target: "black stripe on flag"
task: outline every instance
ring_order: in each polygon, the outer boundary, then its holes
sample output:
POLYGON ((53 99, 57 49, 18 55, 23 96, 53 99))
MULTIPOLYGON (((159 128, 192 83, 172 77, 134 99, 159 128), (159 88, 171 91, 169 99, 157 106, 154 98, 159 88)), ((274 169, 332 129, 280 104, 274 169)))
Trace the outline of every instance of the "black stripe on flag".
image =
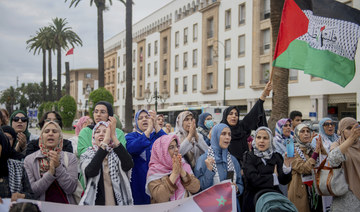
POLYGON ((338 2, 334 0, 294 0, 301 10, 309 10, 313 11, 313 15, 336 19, 351 22, 360 25, 360 11, 347 5, 343 3, 338 2))

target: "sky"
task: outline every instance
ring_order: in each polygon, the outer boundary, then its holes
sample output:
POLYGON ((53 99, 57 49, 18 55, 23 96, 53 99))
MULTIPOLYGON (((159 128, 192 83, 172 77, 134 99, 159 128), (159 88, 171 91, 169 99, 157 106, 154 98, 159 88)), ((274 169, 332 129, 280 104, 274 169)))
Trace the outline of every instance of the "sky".
MULTIPOLYGON (((74 51, 74 55, 65 56, 67 50, 62 50, 62 72, 66 71, 64 62, 70 61, 70 69, 87 68, 97 68, 97 12, 95 4, 90 7, 90 0, 83 0, 74 8, 69 8, 70 0, 66 2, 63 0, 0 0, 0 7, 0 91, 12 86, 17 87, 17 76, 19 86, 23 83, 42 81, 42 54, 35 55, 27 49, 26 41, 36 34, 36 31, 41 27, 50 25, 54 17, 66 18, 68 25, 83 40, 83 47, 75 47, 74 51)), ((125 29, 125 7, 120 1, 112 0, 112 4, 107 11, 104 12, 104 39, 105 41, 125 29)), ((134 0, 133 11, 133 25, 137 22, 173 0, 134 0)), ((52 72, 55 80, 57 70, 56 67, 56 54, 52 55, 52 72)), ((64 83, 65 77, 62 77, 62 84, 64 83)))

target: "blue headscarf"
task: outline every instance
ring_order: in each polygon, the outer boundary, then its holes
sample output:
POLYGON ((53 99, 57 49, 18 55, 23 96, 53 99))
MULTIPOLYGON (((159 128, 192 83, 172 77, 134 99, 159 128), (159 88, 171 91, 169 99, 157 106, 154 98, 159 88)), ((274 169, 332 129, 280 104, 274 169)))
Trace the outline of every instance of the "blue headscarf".
POLYGON ((144 109, 141 110, 140 110, 136 113, 135 117, 135 121, 136 129, 139 133, 143 133, 143 131, 141 131, 138 125, 138 119, 139 115, 143 112, 147 113, 149 115, 148 111, 144 109))
POLYGON ((229 126, 223 123, 220 123, 216 125, 212 128, 211 142, 210 140, 211 146, 212 150, 213 149, 216 163, 217 162, 223 162, 227 163, 227 159, 228 149, 222 149, 219 144, 220 138, 220 136, 224 128, 226 128, 226 127, 230 129, 229 126))
POLYGON ((325 132, 323 124, 327 121, 332 121, 332 119, 327 117, 322 119, 321 119, 319 123, 319 133, 323 139, 328 140, 328 141, 333 142, 337 141, 339 137, 336 133, 334 129, 334 131, 333 135, 327 135, 325 132))
POLYGON ((203 129, 209 130, 205 125, 204 123, 206 118, 209 116, 211 116, 211 114, 209 113, 204 113, 200 114, 198 122, 198 127, 205 128, 203 129))

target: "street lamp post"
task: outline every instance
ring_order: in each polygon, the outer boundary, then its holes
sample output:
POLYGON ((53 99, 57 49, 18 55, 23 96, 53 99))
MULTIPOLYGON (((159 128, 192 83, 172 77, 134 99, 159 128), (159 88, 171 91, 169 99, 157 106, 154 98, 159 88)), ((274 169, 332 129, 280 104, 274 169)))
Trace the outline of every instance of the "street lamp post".
POLYGON ((157 88, 154 92, 154 95, 151 95, 151 93, 150 89, 146 89, 144 93, 145 93, 145 95, 146 101, 150 104, 154 98, 155 102, 155 110, 157 113, 158 100, 162 102, 162 103, 166 103, 165 102, 168 97, 168 93, 166 92, 167 91, 163 92, 163 96, 159 95, 158 94, 157 88))
MULTIPOLYGON (((226 51, 225 53, 226 49, 224 43, 218 40, 214 40, 214 42, 218 42, 217 43, 222 45, 224 50, 224 81, 223 96, 223 106, 227 105, 226 104, 226 66, 225 57, 226 51)), ((219 63, 219 50, 217 53, 217 60, 219 63)))

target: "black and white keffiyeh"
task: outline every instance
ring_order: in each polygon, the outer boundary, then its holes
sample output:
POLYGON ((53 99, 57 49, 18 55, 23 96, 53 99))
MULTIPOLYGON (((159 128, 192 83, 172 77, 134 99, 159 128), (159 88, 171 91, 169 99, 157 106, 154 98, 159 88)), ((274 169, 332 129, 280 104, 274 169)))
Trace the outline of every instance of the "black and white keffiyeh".
MULTIPOLYGON (((228 151, 227 153, 227 170, 229 171, 234 171, 233 180, 231 181, 236 182, 236 173, 233 162, 232 163, 231 155, 228 151)), ((217 167, 215 161, 212 166, 212 170, 215 174, 213 181, 214 185, 220 183, 220 179, 217 167)), ((211 146, 208 149, 207 156, 209 156, 215 159, 215 156, 214 151, 211 146)))
POLYGON ((23 162, 17 160, 9 159, 8 160, 7 164, 8 162, 9 178, 9 184, 10 190, 12 194, 17 192, 21 193, 22 189, 22 184, 23 168, 23 162))

